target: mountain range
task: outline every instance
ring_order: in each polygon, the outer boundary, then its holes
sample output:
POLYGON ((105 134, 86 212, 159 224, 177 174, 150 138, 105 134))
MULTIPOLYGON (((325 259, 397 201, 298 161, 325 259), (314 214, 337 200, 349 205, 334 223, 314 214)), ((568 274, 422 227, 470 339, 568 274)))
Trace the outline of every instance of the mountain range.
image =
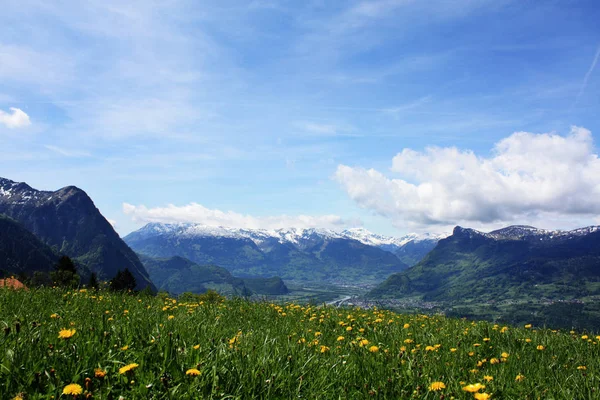
MULTIPOLYGON (((172 224, 150 223, 139 230, 131 233, 124 238, 127 244, 138 253, 155 257, 181 256, 200 264, 215 264, 226 268, 235 275, 243 277, 256 276, 263 277, 277 275, 285 280, 304 281, 319 281, 343 284, 349 283, 368 284, 377 283, 392 273, 406 269, 408 265, 398 257, 409 246, 418 243, 424 248, 433 248, 440 238, 431 235, 420 237, 416 235, 396 239, 373 234, 363 229, 352 229, 339 232, 322 229, 299 229, 295 228, 271 230, 214 227, 198 224, 172 224)), ((408 257, 419 258, 413 252, 408 257)))
POLYGON ((578 299, 588 296, 600 295, 600 227, 594 226, 568 231, 550 231, 527 226, 512 226, 487 233, 460 227, 455 228, 452 235, 439 241, 436 247, 417 264, 403 272, 393 275, 369 293, 370 298, 416 298, 428 301, 464 302, 470 300, 480 302, 534 299, 578 299))
POLYGON ((115 231, 112 226, 102 215, 88 195, 82 190, 73 186, 68 186, 56 191, 42 191, 34 189, 25 183, 16 182, 0 177, 0 212, 16 221, 43 243, 51 248, 54 253, 67 255, 86 270, 96 272, 100 280, 109 280, 115 276, 118 270, 128 269, 136 279, 138 289, 148 287, 155 289, 144 267, 136 255, 123 241, 115 231))

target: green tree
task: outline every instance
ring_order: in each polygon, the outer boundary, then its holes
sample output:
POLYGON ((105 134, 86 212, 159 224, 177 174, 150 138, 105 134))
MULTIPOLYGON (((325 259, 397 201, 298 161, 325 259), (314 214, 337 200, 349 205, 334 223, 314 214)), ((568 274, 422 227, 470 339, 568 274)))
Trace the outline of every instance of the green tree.
POLYGON ((89 288, 98 289, 99 285, 97 277, 97 274, 94 272, 92 272, 89 279, 88 286, 89 288))
POLYGON ((128 268, 123 271, 119 270, 114 278, 109 282, 109 288, 114 291, 121 291, 134 290, 136 286, 136 282, 135 278, 128 268))
POLYGON ((71 259, 67 256, 62 256, 59 260, 57 264, 55 265, 54 270, 51 274, 51 278, 54 285, 68 287, 75 287, 79 284, 80 278, 77 272, 77 268, 71 259))

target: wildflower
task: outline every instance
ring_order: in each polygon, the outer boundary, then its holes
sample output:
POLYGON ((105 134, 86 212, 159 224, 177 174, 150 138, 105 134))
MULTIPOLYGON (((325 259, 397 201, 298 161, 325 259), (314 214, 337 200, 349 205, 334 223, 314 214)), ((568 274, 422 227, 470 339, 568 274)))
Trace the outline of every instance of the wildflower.
POLYGON ((339 336, 337 339, 337 341, 343 341, 345 338, 343 336, 339 336))
POLYGON ((20 393, 16 395, 12 400, 24 400, 24 395, 21 393, 20 393))
POLYGON ((63 329, 59 331, 59 333, 58 338, 63 339, 68 339, 72 337, 75 334, 76 330, 74 329, 63 329))
POLYGON ((99 379, 103 379, 106 375, 106 371, 101 369, 102 368, 96 368, 94 371, 94 376, 99 379))
POLYGON ((442 382, 441 382, 437 381, 439 382, 434 382, 430 384, 429 389, 431 391, 439 391, 446 388, 446 385, 442 382))
POLYGON ((490 364, 494 365, 499 363, 500 361, 496 358, 491 358, 490 360, 490 364))
POLYGON ((51 314, 50 318, 54 319, 59 318, 61 317, 57 314, 55 313, 54 313, 52 314, 51 314))
POLYGON ((455 352, 458 350, 456 348, 452 348, 451 347, 450 352, 455 352))
POLYGON ((377 353, 379 351, 379 347, 374 345, 370 347, 369 350, 372 353, 377 353))
POLYGON ((409 344, 414 342, 414 340, 410 339, 406 339, 405 338, 404 343, 409 344))
POLYGON ((486 400, 490 399, 491 395, 487 393, 475 393, 474 396, 475 399, 478 400, 486 400))
POLYGON ((363 347, 369 344, 369 341, 367 339, 363 339, 359 341, 359 346, 362 347, 363 347))
POLYGON ((201 373, 198 369, 192 368, 193 369, 189 369, 186 371, 186 375, 195 377, 200 375, 201 373))
POLYGON ((63 394, 68 395, 76 396, 83 393, 83 389, 79 384, 75 384, 73 383, 64 387, 63 392, 63 394))
POLYGON ((350 330, 351 332, 353 328, 351 326, 347 326, 349 327, 346 327, 346 331, 350 332, 350 330))
POLYGON ((530 329, 532 326, 532 324, 527 324, 523 327, 525 327, 525 329, 530 329))
POLYGON ((196 345, 195 346, 194 344, 193 349, 197 350, 201 347, 200 346, 199 344, 196 345))
POLYGON ((128 350, 129 346, 128 345, 124 345, 126 346, 121 347, 122 352, 123 351, 128 350))
POLYGON ((502 333, 506 333, 504 332, 508 331, 508 327, 507 326, 503 326, 505 327, 501 328, 500 332, 502 333))
POLYGON ((526 377, 520 374, 518 374, 515 379, 515 381, 520 382, 524 380, 525 378, 526 377))
POLYGON ((503 352, 501 355, 502 358, 507 358, 509 357, 509 353, 503 352))
POLYGON ((119 371, 120 374, 125 374, 130 372, 136 369, 139 365, 136 363, 131 363, 120 368, 119 371))
POLYGON ((408 329, 410 326, 410 324, 406 323, 405 323, 403 327, 404 329, 408 329))
POLYGON ((174 316, 173 315, 169 315, 168 318, 168 320, 170 320, 174 319, 174 316))
POLYGON ((493 380, 493 377, 488 375, 486 375, 482 378, 487 382, 489 382, 493 380))
POLYGON ((537 348, 537 350, 541 350, 540 351, 544 350, 544 346, 542 345, 538 345, 537 348))
POLYGON ((470 384, 463 387, 462 390, 467 392, 474 393, 479 391, 480 390, 485 389, 485 385, 482 385, 481 383, 478 383, 474 384, 470 384))
POLYGON ((578 365, 577 370, 585 370, 588 368, 585 366, 579 366, 578 365))
POLYGON ((324 353, 330 350, 331 349, 327 346, 321 345, 320 348, 320 352, 323 353, 324 353))
POLYGON ((587 340, 588 339, 588 335, 584 335, 582 336, 581 337, 582 340, 587 340))

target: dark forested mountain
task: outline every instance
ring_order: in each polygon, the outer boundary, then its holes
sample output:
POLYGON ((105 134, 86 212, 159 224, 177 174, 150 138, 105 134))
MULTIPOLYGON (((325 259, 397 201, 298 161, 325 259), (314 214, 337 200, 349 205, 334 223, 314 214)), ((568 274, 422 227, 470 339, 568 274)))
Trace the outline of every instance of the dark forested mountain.
POLYGON ((199 265, 183 257, 156 258, 140 255, 140 259, 148 271, 152 280, 159 289, 177 295, 185 292, 202 293, 210 289, 216 290, 223 294, 238 295, 244 296, 253 294, 266 295, 277 295, 286 294, 288 289, 279 277, 269 278, 243 279, 232 276, 230 272, 224 268, 212 265, 199 265))
POLYGON ((312 281, 359 284, 380 282, 392 273, 401 271, 408 266, 392 253, 332 231, 313 229, 282 229, 273 231, 218 228, 189 224, 163 224, 151 223, 123 238, 136 252, 155 257, 166 257, 179 256, 187 258, 199 264, 215 264, 228 269, 232 274, 242 277, 262 277, 279 276, 285 280, 312 281))
POLYGON ((0 215, 0 277, 15 275, 29 275, 34 271, 47 272, 51 272, 59 257, 54 251, 16 221, 4 215, 0 215))
POLYGON ((118 270, 129 269, 134 276, 139 289, 149 285, 154 288, 144 267, 136 255, 121 239, 84 191, 74 186, 70 186, 54 191, 41 191, 33 189, 25 183, 14 182, 0 177, 0 214, 5 214, 14 219, 55 251, 67 255, 97 274, 100 279, 107 280, 115 276, 118 270))
POLYGON ((491 301, 535 299, 576 299, 600 294, 600 227, 590 227, 569 231, 548 231, 526 226, 512 226, 488 233, 457 227, 449 238, 440 240, 436 247, 418 264, 405 271, 391 276, 368 295, 374 298, 416 298, 428 301, 464 301, 472 299, 481 302, 491 301))

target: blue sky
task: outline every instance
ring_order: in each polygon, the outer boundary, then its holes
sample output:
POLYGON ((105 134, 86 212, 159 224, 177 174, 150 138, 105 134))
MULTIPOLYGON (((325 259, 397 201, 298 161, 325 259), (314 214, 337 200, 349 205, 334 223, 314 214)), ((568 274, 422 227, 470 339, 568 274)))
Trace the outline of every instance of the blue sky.
POLYGON ((488 229, 510 223, 529 223, 548 228, 567 228, 600 222, 594 199, 600 192, 597 153, 594 139, 600 131, 600 71, 596 67, 600 49, 600 6, 596 1, 410 0, 343 1, 133 1, 101 0, 77 1, 5 0, 0 7, 0 175, 47 190, 75 184, 88 192, 102 212, 123 235, 149 221, 195 221, 268 228, 291 225, 335 227, 362 225, 375 232, 396 235, 410 231, 445 231, 458 224, 488 229))

